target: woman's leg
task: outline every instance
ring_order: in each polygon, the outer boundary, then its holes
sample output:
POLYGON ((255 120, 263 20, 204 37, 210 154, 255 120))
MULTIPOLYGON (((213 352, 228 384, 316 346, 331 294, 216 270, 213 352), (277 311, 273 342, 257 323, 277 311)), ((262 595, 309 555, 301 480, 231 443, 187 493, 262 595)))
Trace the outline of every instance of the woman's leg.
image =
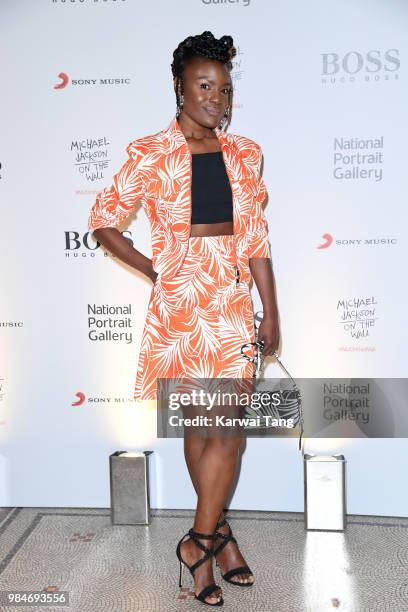
MULTIPOLYGON (((239 449, 242 443, 242 438, 236 437, 232 438, 210 438, 203 440, 204 446, 201 450, 198 467, 195 472, 196 485, 198 490, 198 500, 196 514, 193 529, 198 532, 210 534, 214 532, 216 524, 222 511, 232 485, 238 461, 239 449)), ((214 581, 211 562, 205 562, 195 571, 195 579, 196 593, 200 592, 207 584, 214 581)), ((198 550, 196 545, 190 539, 182 543, 182 555, 185 561, 190 565, 203 555, 198 550)), ((215 603, 221 594, 221 589, 205 599, 211 603, 215 603)), ((203 539, 203 544, 212 550, 214 543, 203 539)))
MULTIPOLYGON (((186 437, 185 442, 189 470, 193 474, 192 479, 198 495, 197 509, 194 525, 194 530, 203 533, 212 533, 222 512, 233 482, 239 461, 239 452, 243 439, 239 437, 201 439, 203 438, 186 437)), ((220 553, 218 558, 223 567, 223 573, 234 567, 245 564, 237 546, 233 543, 229 543, 220 553), (226 547, 231 549, 226 553, 226 547)), ((195 577, 196 593, 214 580, 212 568, 212 564, 208 562, 203 564, 196 570, 195 577)), ((188 564, 195 562, 202 554, 197 555, 197 547, 193 542, 187 541, 182 545, 183 557, 188 564)), ((222 591, 217 591, 206 599, 211 603, 214 603, 222 591)), ((241 574, 236 577, 243 582, 249 582, 254 580, 245 574, 241 574)), ((202 542, 211 549, 214 544, 207 541, 202 542)))
MULTIPOLYGON (((198 489, 199 467, 200 459, 205 447, 206 439, 196 436, 188 437, 190 436, 184 436, 184 453, 186 462, 192 483, 198 497, 198 489)), ((220 522, 224 519, 224 511, 222 510, 217 521, 220 522)))
MULTIPOLYGON (((201 460, 206 447, 207 438, 202 435, 188 435, 195 430, 185 426, 184 445, 184 454, 191 480, 198 497, 199 497, 199 487, 201 464, 201 460)), ((247 564, 239 549, 238 545, 231 540, 217 555, 217 560, 223 574, 237 567, 243 567, 247 564)), ((245 583, 254 583, 254 577, 252 573, 241 573, 234 576, 234 581, 245 583)), ((238 458, 235 464, 235 470, 232 476, 231 486, 225 495, 227 499, 238 469, 243 438, 237 448, 238 458)), ((229 529, 228 524, 218 528, 219 532, 226 535, 229 533, 229 529)), ((217 522, 222 522, 225 514, 222 506, 217 522)), ((220 537, 213 544, 216 549, 223 541, 220 537)), ((221 444, 228 442, 229 438, 221 435, 221 444)), ((200 508, 198 503, 197 508, 198 513, 200 508)), ((200 413, 194 412, 193 416, 200 413)), ((224 414, 228 417, 228 411, 224 414)))
MULTIPOLYGON (((200 436, 187 436, 184 437, 184 451, 186 462, 193 485, 198 497, 199 493, 198 490, 200 463, 201 457, 204 451, 207 440, 200 436)), ((237 545, 233 542, 229 542, 217 555, 217 559, 222 569, 223 574, 234 568, 246 565, 246 562, 241 553, 237 545)), ((234 576, 234 580, 245 583, 254 581, 253 575, 243 573, 234 576)), ((228 524, 218 529, 218 531, 224 534, 228 534, 228 524)), ((221 522, 225 515, 222 509, 216 522, 221 522)), ((235 468, 234 479, 239 462, 239 456, 235 468)), ((221 543, 220 539, 214 544, 217 546, 221 543)), ((240 446, 237 450, 239 454, 240 446)))

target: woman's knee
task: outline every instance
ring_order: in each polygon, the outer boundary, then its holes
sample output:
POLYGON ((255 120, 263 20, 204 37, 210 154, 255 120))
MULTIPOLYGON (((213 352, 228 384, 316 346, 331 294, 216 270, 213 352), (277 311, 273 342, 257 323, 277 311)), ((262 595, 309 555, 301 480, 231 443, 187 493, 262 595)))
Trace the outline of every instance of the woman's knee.
POLYGON ((207 442, 213 448, 218 452, 226 454, 234 454, 242 449, 244 441, 244 436, 224 436, 217 438, 209 438, 207 442))

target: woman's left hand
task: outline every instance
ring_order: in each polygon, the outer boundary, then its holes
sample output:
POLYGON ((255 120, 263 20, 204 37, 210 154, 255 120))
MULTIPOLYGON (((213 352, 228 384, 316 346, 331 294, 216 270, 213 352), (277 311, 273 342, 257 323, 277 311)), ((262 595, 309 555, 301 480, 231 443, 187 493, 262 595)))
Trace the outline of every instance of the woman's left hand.
POLYGON ((264 342, 264 347, 262 352, 262 356, 271 355, 278 349, 280 338, 280 332, 278 318, 277 316, 273 317, 273 316, 264 315, 262 320, 258 328, 258 332, 257 336, 258 340, 264 342))

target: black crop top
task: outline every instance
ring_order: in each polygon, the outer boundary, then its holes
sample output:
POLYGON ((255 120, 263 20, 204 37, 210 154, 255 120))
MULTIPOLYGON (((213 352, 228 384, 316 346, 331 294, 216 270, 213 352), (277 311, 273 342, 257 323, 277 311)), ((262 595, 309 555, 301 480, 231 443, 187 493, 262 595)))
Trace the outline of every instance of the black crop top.
POLYGON ((229 221, 233 221, 233 212, 232 193, 222 154, 222 151, 199 154, 192 154, 192 184, 191 188, 192 204, 191 224, 206 223, 216 223, 229 221))

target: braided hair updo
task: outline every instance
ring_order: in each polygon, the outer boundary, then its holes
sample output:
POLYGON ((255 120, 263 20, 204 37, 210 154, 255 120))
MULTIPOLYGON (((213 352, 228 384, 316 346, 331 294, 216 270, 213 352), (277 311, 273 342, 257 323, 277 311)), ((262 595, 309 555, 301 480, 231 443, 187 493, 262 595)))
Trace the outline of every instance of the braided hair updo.
POLYGON ((192 56, 199 56, 213 60, 217 60, 226 65, 230 72, 233 68, 231 60, 236 56, 236 50, 233 44, 233 37, 226 35, 222 36, 220 39, 216 39, 211 31, 204 31, 202 34, 188 37, 180 43, 173 53, 173 61, 171 64, 172 73, 175 80, 175 88, 177 108, 180 108, 180 97, 184 95, 184 87, 183 76, 185 64, 192 56))

